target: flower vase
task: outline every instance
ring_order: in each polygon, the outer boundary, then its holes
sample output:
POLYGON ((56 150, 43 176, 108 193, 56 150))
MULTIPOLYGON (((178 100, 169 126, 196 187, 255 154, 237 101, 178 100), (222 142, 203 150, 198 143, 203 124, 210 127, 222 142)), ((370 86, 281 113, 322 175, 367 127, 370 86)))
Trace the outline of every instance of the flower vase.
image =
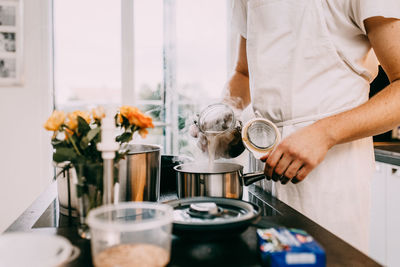
POLYGON ((70 221, 75 217, 78 217, 77 209, 78 205, 76 193, 76 187, 77 179, 75 169, 70 162, 54 163, 55 170, 56 174, 56 177, 58 196, 59 207, 60 213, 68 217, 70 221))
MULTIPOLYGON (((63 169, 64 173, 62 175, 65 179, 59 181, 64 183, 63 187, 59 187, 59 198, 63 194, 62 198, 66 199, 61 205, 67 205, 67 214, 69 218, 73 217, 73 207, 74 203, 73 199, 77 197, 76 208, 79 220, 79 235, 85 238, 90 238, 89 232, 86 223, 86 216, 90 210, 103 204, 103 163, 102 151, 97 149, 102 139, 102 119, 111 119, 121 133, 115 137, 115 142, 119 144, 119 148, 115 153, 114 163, 117 163, 127 155, 129 151, 126 147, 128 143, 132 140, 133 135, 136 131, 144 138, 148 133, 148 128, 154 128, 152 118, 142 113, 138 108, 130 106, 121 106, 114 116, 106 117, 104 110, 100 107, 93 109, 91 113, 79 110, 66 114, 62 111, 54 110, 52 114, 45 123, 44 128, 49 131, 53 132, 51 139, 51 143, 54 150, 53 155, 53 161, 57 164, 68 163, 68 168, 63 169), (71 180, 72 172, 77 175, 71 180)), ((106 183, 106 202, 118 201, 119 192, 114 192, 115 188, 121 188, 113 186, 118 178, 118 169, 115 164, 112 171, 114 183, 106 183)), ((132 185, 126 183, 125 190, 132 185)), ((139 188, 146 188, 145 183, 139 188)), ((110 171, 106 164, 106 172, 110 171)))
POLYGON ((102 205, 103 187, 103 163, 89 163, 87 164, 79 164, 75 166, 77 177, 76 191, 78 203, 78 213, 79 217, 78 226, 78 233, 81 237, 86 239, 90 239, 90 233, 88 225, 86 223, 86 219, 87 215, 91 209, 98 207, 102 205))

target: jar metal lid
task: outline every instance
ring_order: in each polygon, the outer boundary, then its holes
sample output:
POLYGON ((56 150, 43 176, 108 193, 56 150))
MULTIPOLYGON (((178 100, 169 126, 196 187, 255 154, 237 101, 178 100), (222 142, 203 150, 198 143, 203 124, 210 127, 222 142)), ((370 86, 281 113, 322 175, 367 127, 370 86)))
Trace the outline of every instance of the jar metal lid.
POLYGON ((273 149, 281 140, 281 136, 279 131, 275 124, 268 120, 264 118, 254 118, 246 123, 242 129, 242 139, 243 143, 248 150, 258 159, 260 158, 273 149))

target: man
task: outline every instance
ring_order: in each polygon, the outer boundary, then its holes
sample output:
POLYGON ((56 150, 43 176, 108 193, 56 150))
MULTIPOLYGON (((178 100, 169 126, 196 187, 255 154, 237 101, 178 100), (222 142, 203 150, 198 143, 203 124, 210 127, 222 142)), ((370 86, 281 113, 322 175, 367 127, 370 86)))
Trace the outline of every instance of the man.
POLYGON ((243 109, 251 103, 254 110, 277 125, 284 138, 274 151, 264 156, 266 177, 275 181, 277 197, 366 253, 368 246, 370 183, 374 167, 373 145, 371 136, 390 130, 400 123, 400 0, 379 1, 373 0, 234 0, 232 22, 241 35, 238 58, 234 73, 228 84, 228 98, 241 100, 237 107, 243 109), (377 74, 378 63, 377 58, 389 77, 391 84, 373 98, 368 100, 369 84, 377 74))

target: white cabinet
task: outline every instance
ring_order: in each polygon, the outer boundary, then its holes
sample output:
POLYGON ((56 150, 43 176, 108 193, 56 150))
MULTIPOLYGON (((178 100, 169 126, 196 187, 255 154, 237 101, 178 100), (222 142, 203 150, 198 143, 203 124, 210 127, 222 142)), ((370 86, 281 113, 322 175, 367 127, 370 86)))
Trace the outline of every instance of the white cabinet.
POLYGON ((387 266, 400 266, 400 167, 398 166, 388 165, 387 187, 386 202, 387 212, 386 216, 387 220, 387 229, 386 233, 387 239, 387 262, 387 266))
POLYGON ((392 267, 396 267, 400 266, 400 166, 397 166, 380 162, 376 162, 376 170, 372 181, 371 202, 370 242, 369 256, 384 266, 392 267))
POLYGON ((373 177, 371 187, 371 210, 370 233, 370 241, 369 256, 381 264, 386 265, 386 188, 387 178, 388 164, 376 162, 376 170, 373 177))

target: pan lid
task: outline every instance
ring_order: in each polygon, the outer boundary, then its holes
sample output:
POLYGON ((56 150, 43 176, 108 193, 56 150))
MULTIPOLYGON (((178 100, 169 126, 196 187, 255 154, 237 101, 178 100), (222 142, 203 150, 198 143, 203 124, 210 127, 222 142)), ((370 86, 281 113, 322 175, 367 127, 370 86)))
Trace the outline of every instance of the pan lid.
POLYGON ((261 210, 257 205, 244 201, 236 199, 221 198, 215 197, 195 197, 191 198, 186 198, 165 202, 174 208, 174 218, 173 222, 174 226, 174 230, 202 231, 205 230, 223 230, 235 228, 240 228, 245 229, 256 219, 260 216, 261 210))

